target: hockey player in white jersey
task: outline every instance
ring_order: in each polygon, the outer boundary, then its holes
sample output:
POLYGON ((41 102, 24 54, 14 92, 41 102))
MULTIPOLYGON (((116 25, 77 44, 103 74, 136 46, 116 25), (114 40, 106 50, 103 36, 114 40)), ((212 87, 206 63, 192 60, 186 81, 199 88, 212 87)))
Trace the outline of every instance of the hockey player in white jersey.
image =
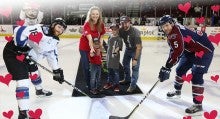
MULTIPOLYGON (((24 20, 24 24, 22 25, 26 26, 35 25, 41 23, 41 22, 43 18, 43 11, 42 13, 39 9, 39 5, 37 3, 30 1, 25 3, 24 4, 23 8, 20 12, 20 19, 23 20, 24 20)), ((44 89, 42 86, 42 79, 40 75, 40 73, 36 64, 32 63, 31 62, 29 67, 34 67, 31 69, 35 69, 33 73, 32 71, 31 74, 33 74, 37 75, 38 80, 31 80, 32 83, 35 87, 36 91, 36 95, 39 96, 51 96, 52 94, 52 92, 44 89)), ((34 52, 32 49, 32 54, 34 54, 34 52)))
MULTIPOLYGON (((59 41, 59 37, 58 36, 62 34, 67 27, 65 21, 61 18, 56 18, 51 24, 49 27, 41 26, 39 24, 30 26, 20 26, 15 28, 14 33, 14 39, 10 42, 8 42, 4 48, 3 53, 3 58, 8 71, 12 76, 12 80, 15 80, 17 84, 16 87, 16 96, 18 103, 19 110, 19 114, 18 119, 29 119, 28 113, 29 107, 29 82, 30 84, 29 76, 31 76, 35 75, 37 69, 36 65, 30 65, 32 62, 27 59, 22 60, 17 57, 22 56, 24 56, 28 54, 31 58, 37 61, 44 58, 44 56, 47 60, 49 65, 52 69, 54 74, 53 79, 61 84, 64 80, 63 70, 59 67, 58 62, 57 45, 59 41)), ((36 78, 30 80, 37 84, 40 82, 39 77, 34 77, 36 78)))

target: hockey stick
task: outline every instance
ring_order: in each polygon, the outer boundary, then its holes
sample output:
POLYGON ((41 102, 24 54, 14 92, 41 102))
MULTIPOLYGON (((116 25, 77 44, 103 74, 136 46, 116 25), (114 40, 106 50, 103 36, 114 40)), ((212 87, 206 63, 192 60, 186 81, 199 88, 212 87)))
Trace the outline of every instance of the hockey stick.
POLYGON ((113 116, 109 116, 109 119, 129 119, 129 118, 134 112, 141 104, 149 95, 151 92, 153 90, 160 80, 158 80, 147 93, 144 98, 140 101, 138 105, 136 105, 134 109, 130 112, 128 116, 124 117, 113 116))
MULTIPOLYGON (((50 70, 44 66, 34 60, 29 56, 25 57, 39 66, 43 69, 52 74, 53 75, 55 74, 50 70)), ((76 90, 86 96, 91 97, 89 96, 78 88, 69 82, 65 80, 64 81, 64 82, 71 86, 76 90)))

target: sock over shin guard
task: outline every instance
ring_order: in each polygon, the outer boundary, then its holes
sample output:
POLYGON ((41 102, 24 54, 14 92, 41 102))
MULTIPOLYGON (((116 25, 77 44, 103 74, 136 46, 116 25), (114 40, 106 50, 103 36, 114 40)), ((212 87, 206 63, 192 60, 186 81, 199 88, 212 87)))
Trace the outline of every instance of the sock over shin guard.
POLYGON ((32 74, 31 78, 30 76, 32 84, 34 85, 37 90, 43 89, 42 88, 41 86, 42 80, 38 71, 34 71, 36 72, 31 72, 31 76, 32 74))
POLYGON ((192 87, 193 98, 193 102, 196 104, 202 104, 202 102, 203 96, 202 98, 204 90, 204 86, 202 85, 200 85, 196 84, 198 85, 193 84, 192 87))
POLYGON ((176 76, 175 79, 174 84, 174 88, 179 91, 181 91, 184 80, 180 77, 178 76, 176 76))
POLYGON ((22 79, 24 80, 19 80, 17 81, 16 92, 16 96, 18 103, 19 108, 20 106, 20 110, 29 110, 29 79, 22 79))

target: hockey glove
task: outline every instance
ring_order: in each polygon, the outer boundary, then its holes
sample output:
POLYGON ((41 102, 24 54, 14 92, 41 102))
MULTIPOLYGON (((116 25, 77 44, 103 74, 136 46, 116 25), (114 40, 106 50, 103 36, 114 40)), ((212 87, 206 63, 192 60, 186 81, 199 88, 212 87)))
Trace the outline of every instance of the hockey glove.
POLYGON ((160 70, 158 79, 159 77, 160 81, 161 82, 162 82, 168 79, 169 79, 171 70, 172 69, 168 68, 162 66, 162 68, 160 70))
POLYGON ((53 69, 54 77, 53 75, 53 80, 58 81, 61 85, 64 81, 64 79, 63 70, 59 68, 60 69, 54 70, 53 69))

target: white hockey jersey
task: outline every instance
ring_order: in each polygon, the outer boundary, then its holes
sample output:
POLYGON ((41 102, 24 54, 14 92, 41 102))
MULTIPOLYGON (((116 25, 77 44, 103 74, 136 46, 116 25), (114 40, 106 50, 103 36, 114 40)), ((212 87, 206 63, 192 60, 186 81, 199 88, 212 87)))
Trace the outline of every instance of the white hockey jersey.
MULTIPOLYGON (((28 54, 30 56, 36 61, 38 61, 46 57, 48 63, 50 67, 54 70, 58 69, 59 68, 58 64, 58 60, 57 55, 58 57, 57 45, 59 41, 60 40, 55 39, 54 37, 45 35, 45 32, 44 32, 42 26, 39 24, 35 25, 29 26, 20 26, 15 28, 14 31, 14 42, 16 46, 25 47, 23 46, 27 45, 31 48, 32 48, 28 54)), ((49 29, 44 29, 44 30, 48 30, 49 29)))

